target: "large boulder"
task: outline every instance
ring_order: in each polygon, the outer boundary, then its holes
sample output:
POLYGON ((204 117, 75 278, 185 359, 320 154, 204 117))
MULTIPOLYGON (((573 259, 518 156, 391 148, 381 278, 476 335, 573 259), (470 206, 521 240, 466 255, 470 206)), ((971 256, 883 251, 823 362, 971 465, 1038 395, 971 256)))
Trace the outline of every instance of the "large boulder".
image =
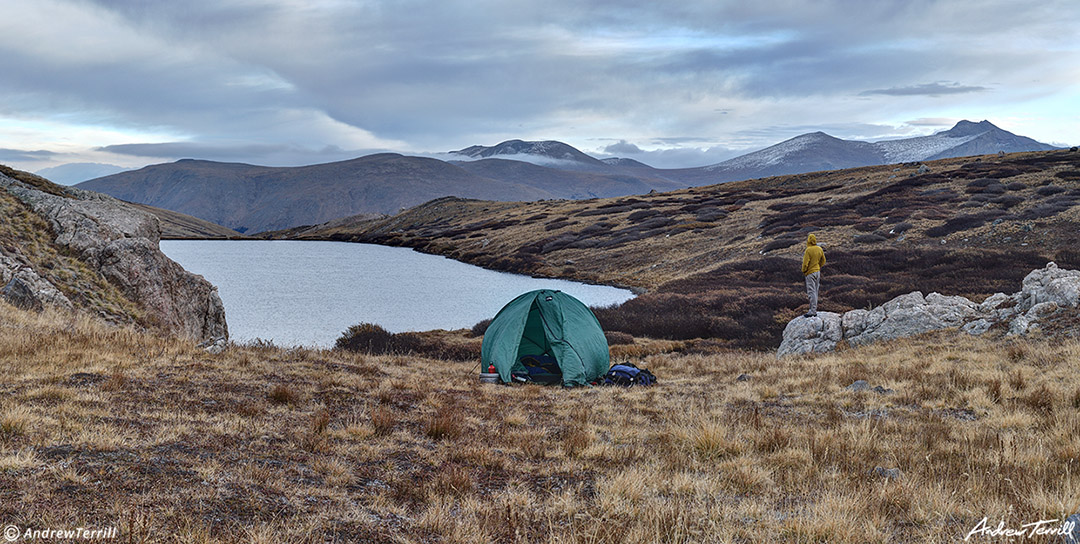
POLYGON ((1045 268, 1033 271, 1025 277, 1021 291, 1011 295, 996 293, 979 304, 959 296, 946 296, 936 293, 924 296, 918 291, 899 296, 871 310, 851 310, 840 316, 839 335, 831 326, 831 318, 818 323, 803 317, 792 320, 785 329, 777 356, 828 351, 833 349, 842 339, 854 345, 911 336, 936 330, 958 327, 961 331, 975 335, 983 334, 997 324, 1007 324, 1008 335, 1024 335, 1040 329, 1043 323, 1063 309, 1080 307, 1080 271, 1059 269, 1052 261, 1045 268))
POLYGON ((63 188, 61 194, 53 194, 0 174, 0 186, 19 199, 48 222, 55 236, 55 243, 71 251, 114 285, 128 298, 137 303, 152 321, 161 324, 168 330, 199 340, 210 340, 228 336, 223 305, 214 286, 200 276, 189 273, 159 251, 160 223, 156 217, 108 196, 73 188, 63 188))
POLYGON ((1055 263, 1049 262, 1045 268, 1033 271, 1024 278, 1021 292, 1017 294, 1019 301, 1019 310, 1024 313, 1040 303, 1053 302, 1062 307, 1077 307, 1080 302, 1080 271, 1060 269, 1055 263))
POLYGON ((843 338, 843 334, 840 315, 832 312, 819 312, 813 317, 800 316, 789 322, 783 333, 783 340, 777 352, 778 357, 794 354, 827 352, 833 350, 839 341, 843 338))
POLYGON ((854 345, 861 345, 880 340, 885 340, 909 336, 940 329, 959 326, 971 319, 982 316, 977 305, 964 297, 954 296, 944 296, 934 292, 924 298, 921 292, 916 291, 896 298, 872 310, 853 310, 845 313, 842 319, 844 338, 854 345))

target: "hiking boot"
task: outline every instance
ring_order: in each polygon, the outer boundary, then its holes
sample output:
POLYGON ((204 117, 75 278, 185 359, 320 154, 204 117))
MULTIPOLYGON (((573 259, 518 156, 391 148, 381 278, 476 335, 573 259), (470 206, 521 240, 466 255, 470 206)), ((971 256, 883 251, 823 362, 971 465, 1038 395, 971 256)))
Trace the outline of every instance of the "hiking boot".
POLYGON ((805 314, 804 315, 803 317, 807 318, 816 317, 817 315, 815 311, 815 313, 811 313, 809 312, 805 314))

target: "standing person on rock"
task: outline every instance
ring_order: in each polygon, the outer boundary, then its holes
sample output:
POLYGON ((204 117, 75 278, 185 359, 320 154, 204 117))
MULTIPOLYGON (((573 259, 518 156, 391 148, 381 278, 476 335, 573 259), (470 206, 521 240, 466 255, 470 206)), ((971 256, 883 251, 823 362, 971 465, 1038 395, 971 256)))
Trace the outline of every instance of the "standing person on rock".
POLYGON ((809 310, 803 317, 813 317, 817 315, 817 311, 818 296, 820 285, 820 268, 826 264, 826 259, 823 250, 817 245, 816 236, 809 233, 802 263, 802 271, 805 278, 807 293, 809 300, 809 310))

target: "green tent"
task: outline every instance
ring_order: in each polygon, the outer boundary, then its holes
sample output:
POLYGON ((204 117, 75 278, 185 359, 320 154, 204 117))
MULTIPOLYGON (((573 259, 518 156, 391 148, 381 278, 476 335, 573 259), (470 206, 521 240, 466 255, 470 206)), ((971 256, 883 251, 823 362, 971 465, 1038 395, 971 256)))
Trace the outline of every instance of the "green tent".
POLYGON ((481 354, 483 369, 493 364, 503 382, 511 382, 512 374, 527 375, 527 371, 520 361, 525 356, 551 355, 555 358, 562 373, 563 386, 586 385, 607 372, 609 367, 608 345, 602 328, 593 313, 577 299, 560 291, 546 290, 535 290, 519 296, 502 308, 489 325, 483 337, 481 354))

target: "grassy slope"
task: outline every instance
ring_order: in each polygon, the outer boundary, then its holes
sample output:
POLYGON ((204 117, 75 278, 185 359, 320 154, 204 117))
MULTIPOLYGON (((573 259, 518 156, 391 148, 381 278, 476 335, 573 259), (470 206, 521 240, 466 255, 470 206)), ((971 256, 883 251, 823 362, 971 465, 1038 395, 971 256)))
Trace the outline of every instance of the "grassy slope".
POLYGON ((336 225, 283 234, 302 239, 331 239, 407 246, 496 269, 642 288, 650 292, 617 309, 598 312, 604 328, 655 337, 712 337, 735 347, 776 348, 785 322, 806 309, 799 264, 807 232, 815 231, 830 260, 822 279, 822 310, 839 311, 876 305, 913 290, 982 297, 997 292, 1016 292, 1024 275, 1052 259, 1067 267, 1080 267, 1080 205, 1080 154, 1066 150, 943 160, 926 163, 931 172, 920 174, 916 164, 881 166, 745 181, 657 194, 601 200, 509 203, 440 199, 387 219, 336 225))
POLYGON ((767 353, 653 354, 644 363, 661 378, 658 387, 631 390, 480 386, 471 363, 247 346, 211 355, 182 340, 160 338, 67 315, 26 313, 0 304, 0 520, 26 528, 120 527, 122 540, 136 542, 821 542, 956 542, 986 516, 1009 527, 1073 513, 1080 495, 1075 475, 1080 469, 1080 380, 1073 367, 1080 354, 1078 341, 1016 341, 1008 344, 945 333, 820 356, 777 361, 767 353), (891 395, 843 389, 858 378, 895 390, 891 395), (870 474, 877 467, 901 469, 899 480, 870 474))
POLYGON ((245 236, 231 229, 201 219, 177 212, 142 204, 128 203, 134 207, 157 216, 160 222, 162 231, 161 235, 162 239, 245 239, 245 236))

